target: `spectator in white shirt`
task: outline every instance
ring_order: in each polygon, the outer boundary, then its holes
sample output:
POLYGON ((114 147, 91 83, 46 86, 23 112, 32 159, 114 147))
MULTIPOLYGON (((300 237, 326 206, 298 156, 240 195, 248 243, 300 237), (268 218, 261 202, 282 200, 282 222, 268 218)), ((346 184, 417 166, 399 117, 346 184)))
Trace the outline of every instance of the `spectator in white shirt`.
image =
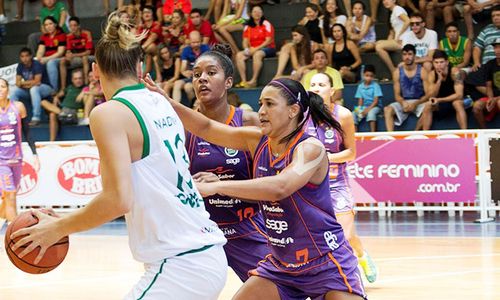
POLYGON ((421 14, 413 13, 410 18, 410 23, 411 31, 407 32, 400 36, 399 42, 401 47, 407 44, 411 44, 415 46, 416 50, 416 57, 415 62, 424 66, 428 71, 432 70, 432 57, 434 52, 438 47, 438 42, 437 33, 433 30, 425 28, 425 23, 421 14))

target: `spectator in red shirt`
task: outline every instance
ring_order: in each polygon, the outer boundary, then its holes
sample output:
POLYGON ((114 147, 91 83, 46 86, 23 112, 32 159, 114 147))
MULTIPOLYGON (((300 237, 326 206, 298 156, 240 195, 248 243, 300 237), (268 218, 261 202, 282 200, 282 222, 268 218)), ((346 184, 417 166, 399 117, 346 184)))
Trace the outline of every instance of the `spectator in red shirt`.
MULTIPOLYGON (((184 31, 187 37, 193 31, 199 31, 202 37, 202 44, 206 44, 211 46, 217 43, 214 33, 212 29, 212 26, 209 21, 203 19, 202 17, 201 10, 196 8, 191 11, 189 20, 185 27, 184 31)), ((189 44, 189 40, 186 40, 185 44, 189 44)))
POLYGON ((67 82, 67 66, 71 64, 73 66, 78 67, 82 66, 83 70, 85 84, 88 84, 89 80, 88 76, 89 70, 89 57, 93 50, 93 44, 91 32, 87 30, 82 30, 80 26, 80 19, 77 17, 71 17, 69 21, 69 26, 70 32, 66 37, 66 51, 65 56, 61 59, 59 67, 61 82, 60 92, 66 88, 67 82))
POLYGON ((149 73, 152 69, 153 65, 153 56, 157 55, 158 50, 157 46, 159 43, 159 38, 162 33, 160 22, 154 21, 153 11, 154 13, 153 7, 149 6, 145 6, 142 11, 142 23, 138 27, 137 34, 139 35, 146 31, 146 35, 142 41, 141 46, 146 55, 145 58, 146 63, 146 67, 144 73, 145 74, 149 73))
POLYGON ((192 5, 191 0, 166 0, 163 6, 163 19, 165 23, 170 23, 171 21, 172 15, 174 11, 178 9, 182 10, 185 15, 189 14, 190 13, 192 9, 192 5))
POLYGON ((36 59, 46 67, 50 84, 56 92, 58 89, 59 63, 65 52, 66 48, 66 35, 58 26, 55 18, 49 16, 44 19, 43 24, 46 32, 41 36, 36 55, 36 59))
POLYGON ((179 55, 182 47, 186 39, 186 36, 184 32, 185 24, 185 16, 182 10, 175 10, 172 16, 172 22, 170 26, 163 27, 163 42, 171 51, 177 55, 179 55))
POLYGON ((240 75, 241 81, 236 87, 240 87, 249 88, 257 86, 257 80, 265 57, 274 57, 276 54, 274 39, 274 28, 272 24, 264 18, 263 10, 261 6, 256 5, 252 7, 251 17, 245 26, 243 33, 243 43, 244 50, 237 53, 236 58, 237 67, 240 75), (247 82, 246 69, 245 61, 251 57, 253 61, 253 74, 251 80, 247 82))

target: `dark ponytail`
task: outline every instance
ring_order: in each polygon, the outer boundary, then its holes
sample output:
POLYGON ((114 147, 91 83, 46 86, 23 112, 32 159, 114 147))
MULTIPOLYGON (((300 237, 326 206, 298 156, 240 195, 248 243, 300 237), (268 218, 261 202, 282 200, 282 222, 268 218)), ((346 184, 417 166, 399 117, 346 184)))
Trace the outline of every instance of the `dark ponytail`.
POLYGON ((286 78, 282 78, 271 81, 268 85, 280 89, 280 95, 287 99, 287 105, 299 104, 300 110, 297 128, 292 132, 283 138, 279 143, 287 143, 297 135, 303 128, 308 119, 311 118, 316 126, 325 123, 331 126, 335 130, 343 134, 343 131, 339 122, 333 118, 328 108, 324 103, 323 99, 318 95, 314 93, 310 93, 306 91, 300 82, 286 78))

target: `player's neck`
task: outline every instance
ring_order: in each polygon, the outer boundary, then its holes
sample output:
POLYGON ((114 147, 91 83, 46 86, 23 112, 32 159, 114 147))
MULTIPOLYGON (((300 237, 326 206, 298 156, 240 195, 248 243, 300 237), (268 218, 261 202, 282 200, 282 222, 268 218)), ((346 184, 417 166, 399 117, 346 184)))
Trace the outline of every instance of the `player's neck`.
POLYGON ((200 103, 199 110, 202 114, 211 119, 217 121, 221 123, 225 123, 230 113, 230 105, 227 104, 227 100, 223 101, 216 101, 218 102, 212 104, 208 103, 200 103))
POLYGON ((117 91, 125 87, 134 85, 138 84, 138 82, 136 78, 128 77, 130 78, 106 80, 102 77, 101 78, 101 86, 106 99, 108 100, 112 98, 117 91))

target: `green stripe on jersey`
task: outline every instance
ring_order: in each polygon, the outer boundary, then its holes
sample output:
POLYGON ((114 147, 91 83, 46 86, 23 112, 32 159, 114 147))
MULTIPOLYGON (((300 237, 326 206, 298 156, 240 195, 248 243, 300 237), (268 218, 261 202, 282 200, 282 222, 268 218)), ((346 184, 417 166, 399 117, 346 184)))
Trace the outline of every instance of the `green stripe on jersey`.
POLYGON ((127 100, 123 98, 113 98, 110 100, 115 100, 127 106, 134 114, 138 121, 140 125, 143 136, 144 141, 143 142, 143 149, 141 159, 142 159, 148 156, 150 151, 150 140, 146 125, 141 115, 135 106, 127 100))
POLYGON ((113 95, 112 98, 113 98, 118 94, 123 91, 127 91, 143 89, 145 88, 145 85, 141 83, 137 83, 139 84, 129 85, 131 86, 126 86, 117 90, 113 95))

